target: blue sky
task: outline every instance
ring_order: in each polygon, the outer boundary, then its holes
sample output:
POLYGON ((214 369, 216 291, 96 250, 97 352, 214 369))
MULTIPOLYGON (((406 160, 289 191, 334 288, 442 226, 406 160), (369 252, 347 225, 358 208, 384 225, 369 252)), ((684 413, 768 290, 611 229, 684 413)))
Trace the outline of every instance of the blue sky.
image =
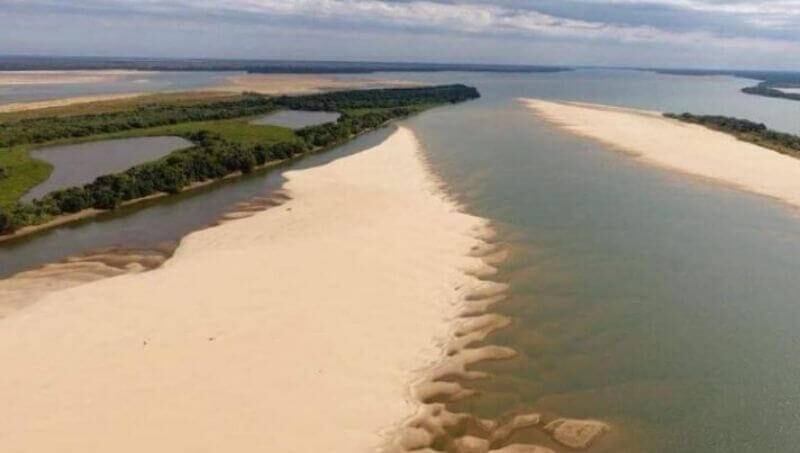
POLYGON ((49 0, 0 0, 0 54, 17 54, 306 59, 542 64, 622 65, 647 66, 800 69, 800 0, 471 0, 49 0))

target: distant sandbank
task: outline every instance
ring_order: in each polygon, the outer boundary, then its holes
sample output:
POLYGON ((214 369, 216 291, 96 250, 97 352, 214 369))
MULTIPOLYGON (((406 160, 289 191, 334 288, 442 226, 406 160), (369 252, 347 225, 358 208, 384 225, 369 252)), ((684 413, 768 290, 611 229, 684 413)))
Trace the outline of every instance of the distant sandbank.
MULTIPOLYGON (((200 91, 222 95, 226 93, 256 92, 267 95, 289 95, 308 94, 355 89, 390 88, 422 86, 418 83, 400 80, 387 80, 364 78, 342 78, 330 75, 290 74, 245 74, 227 77, 222 85, 203 87, 200 91)), ((155 92, 131 92, 67 97, 36 101, 17 102, 0 105, 0 113, 10 113, 91 103, 105 101, 121 100, 145 96, 155 92)), ((77 75, 70 77, 56 75, 58 71, 51 73, 46 71, 49 75, 43 78, 48 83, 76 83, 77 75)), ((128 71, 86 71, 91 73, 102 72, 102 75, 85 75, 86 80, 92 77, 102 77, 109 78, 120 77, 128 73, 128 71)), ((5 81, 9 84, 15 80, 23 80, 22 76, 7 75, 5 81)), ((0 72, 0 85, 4 84, 3 72, 0 72)), ((25 80, 35 80, 32 75, 25 80)), ((138 74, 142 72, 130 71, 138 74)), ((101 82, 96 80, 91 83, 101 82)))
POLYGON ((69 70, 57 71, 0 71, 0 86, 7 85, 38 85, 61 84, 74 84, 107 83, 121 78, 127 76, 152 74, 152 72, 142 71, 118 70, 69 70))
POLYGON ((352 452, 371 451, 389 441, 387 436, 418 409, 409 385, 446 354, 444 349, 466 297, 478 290, 487 291, 487 283, 476 277, 492 270, 482 259, 469 254, 487 245, 478 238, 486 229, 485 220, 464 214, 441 193, 422 160, 418 143, 410 130, 400 128, 382 145, 317 168, 287 173, 286 193, 291 197, 281 205, 186 236, 170 261, 150 272, 129 273, 44 294, 39 302, 9 313, 0 323, 0 360, 10 365, 0 375, 0 404, 15 411, 0 426, 0 450, 33 452, 237 451, 352 452))
POLYGON ((578 135, 587 137, 632 153, 647 162, 735 186, 741 189, 779 199, 796 207, 800 207, 800 160, 779 153, 753 144, 741 141, 730 135, 701 126, 663 117, 659 112, 575 102, 559 102, 529 99, 522 99, 523 103, 539 116, 565 130, 578 135))
POLYGON ((309 74, 246 74, 228 77, 226 83, 213 89, 238 92, 249 91, 272 95, 281 94, 310 94, 331 91, 354 89, 383 88, 390 88, 420 86, 421 84, 409 81, 395 80, 385 80, 362 77, 354 78, 344 78, 331 75, 309 74))
POLYGON ((146 95, 143 93, 123 93, 121 94, 110 94, 102 95, 82 96, 54 99, 41 101, 19 102, 0 105, 0 113, 9 113, 50 108, 59 107, 103 101, 107 101, 128 99, 146 95))

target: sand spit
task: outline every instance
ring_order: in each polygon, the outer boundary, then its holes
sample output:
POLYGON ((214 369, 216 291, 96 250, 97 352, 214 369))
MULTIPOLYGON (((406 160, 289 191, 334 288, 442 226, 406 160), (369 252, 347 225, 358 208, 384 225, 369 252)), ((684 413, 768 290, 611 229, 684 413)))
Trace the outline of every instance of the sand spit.
MULTIPOLYGON (((315 169, 287 173, 286 193, 291 197, 278 207, 229 221, 186 237, 171 259, 155 270, 96 281, 46 295, 39 302, 0 320, 0 360, 15 364, 0 374, 0 404, 15 410, 0 426, 0 450, 29 452, 140 451, 237 451, 348 452, 369 451, 386 444, 398 421, 411 416, 418 407, 407 386, 441 361, 454 322, 468 293, 491 285, 468 273, 484 265, 468 252, 483 243, 477 237, 487 222, 465 214, 439 194, 420 157, 413 133, 401 128, 380 146, 315 169)), ((486 329, 486 321, 473 324, 476 329, 486 329)))
POLYGON ((570 132, 593 139, 636 155, 647 162, 731 185, 748 191, 782 200, 796 207, 800 206, 800 160, 739 140, 727 134, 677 120, 666 118, 657 112, 574 102, 559 102, 525 99, 521 101, 543 118, 570 132))
POLYGON ((248 91, 271 95, 286 94, 311 94, 332 91, 354 89, 411 87, 421 85, 414 82, 398 80, 383 80, 360 77, 356 78, 345 78, 329 75, 307 74, 246 74, 228 77, 225 84, 214 89, 225 91, 241 92, 248 91))
POLYGON ((124 93, 122 94, 114 94, 73 97, 40 101, 12 103, 0 105, 0 113, 11 113, 25 111, 59 107, 103 101, 107 101, 128 99, 143 96, 145 93, 124 93))
POLYGON ((106 83, 114 81, 127 76, 152 74, 152 72, 142 71, 116 70, 69 70, 59 71, 0 71, 0 86, 7 85, 38 85, 61 84, 77 84, 106 83))

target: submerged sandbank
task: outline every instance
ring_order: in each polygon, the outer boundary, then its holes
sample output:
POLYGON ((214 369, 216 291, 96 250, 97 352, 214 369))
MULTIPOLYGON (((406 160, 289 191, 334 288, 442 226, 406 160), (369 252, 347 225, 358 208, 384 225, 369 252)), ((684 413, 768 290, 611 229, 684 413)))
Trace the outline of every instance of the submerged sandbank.
POLYGON ((779 153, 753 144, 741 141, 730 135, 703 127, 664 117, 658 112, 576 102, 558 102, 528 99, 522 99, 523 103, 541 117, 566 130, 635 154, 645 161, 672 169, 711 179, 759 194, 779 199, 800 208, 800 160, 779 153))
POLYGON ((482 242, 477 237, 486 221, 459 212, 455 205, 442 196, 419 155, 419 147, 411 131, 400 128, 382 145, 321 167, 286 174, 289 200, 277 207, 187 236, 168 263, 153 271, 118 276, 51 293, 0 321, 0 360, 10 365, 0 376, 0 404, 15 411, 0 427, 0 451, 79 452, 110 449, 116 452, 166 451, 246 451, 349 452, 369 451, 387 441, 384 436, 417 409, 408 386, 422 370, 438 362, 462 302, 470 292, 487 284, 464 271, 485 269, 485 263, 468 253, 482 242))

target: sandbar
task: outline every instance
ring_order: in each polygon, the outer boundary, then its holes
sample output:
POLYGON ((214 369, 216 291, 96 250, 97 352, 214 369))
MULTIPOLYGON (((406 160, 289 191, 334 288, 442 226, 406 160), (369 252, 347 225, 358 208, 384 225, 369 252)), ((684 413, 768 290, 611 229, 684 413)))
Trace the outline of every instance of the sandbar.
POLYGON ((105 83, 117 80, 127 76, 152 74, 152 72, 143 71, 121 70, 67 70, 41 71, 36 70, 32 71, 0 71, 0 86, 17 85, 39 85, 62 84, 78 84, 105 83))
POLYGON ((128 99, 145 95, 145 93, 122 93, 118 94, 112 94, 85 96, 70 97, 39 101, 20 102, 4 104, 0 105, 0 113, 9 113, 57 107, 63 107, 78 104, 90 103, 95 102, 128 99))
POLYGON ((113 451, 120 453, 195 451, 352 452, 373 451, 387 443, 391 433, 419 408, 409 385, 442 358, 456 318, 469 293, 482 283, 469 272, 486 265, 469 252, 478 246, 487 221, 467 214, 441 193, 440 185, 429 170, 413 132, 401 126, 381 145, 319 167, 286 173, 285 193, 290 197, 281 205, 186 236, 167 263, 149 272, 128 273, 52 292, 0 320, 0 360, 7 365, 0 374, 0 405, 9 411, 0 426, 0 451, 51 452, 113 451))
POLYGON ((795 207, 800 207, 800 160, 757 145, 742 141, 726 133, 664 117, 660 112, 586 103, 529 99, 521 99, 523 103, 540 117, 571 133, 592 139, 633 154, 643 161, 729 185, 754 193, 779 199, 795 207))
POLYGON ((211 89, 236 92, 249 91, 268 95, 287 94, 312 94, 331 91, 337 91, 353 89, 386 88, 396 88, 420 86, 420 83, 398 80, 384 80, 364 77, 352 78, 346 78, 329 75, 309 74, 245 74, 228 77, 223 85, 211 89))

